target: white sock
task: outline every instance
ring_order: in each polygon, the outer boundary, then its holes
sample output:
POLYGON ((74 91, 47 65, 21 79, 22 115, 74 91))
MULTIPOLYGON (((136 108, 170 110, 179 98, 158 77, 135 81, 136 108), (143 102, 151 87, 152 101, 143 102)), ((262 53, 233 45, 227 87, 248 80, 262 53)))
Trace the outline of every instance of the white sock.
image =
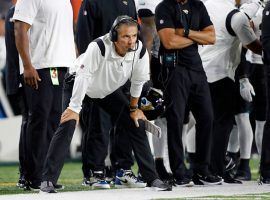
POLYGON ((240 158, 243 159, 250 159, 251 153, 251 149, 253 138, 253 133, 249 118, 249 113, 242 113, 237 115, 236 114, 235 118, 238 128, 239 137, 240 153, 240 158))
POLYGON ((187 152, 192 153, 196 153, 196 131, 195 126, 194 126, 190 128, 187 134, 186 143, 187 148, 187 152))
POLYGON ((154 157, 157 158, 162 158, 164 157, 165 145, 165 144, 167 140, 167 123, 165 118, 159 118, 155 120, 155 124, 161 128, 161 138, 153 137, 152 137, 154 157))
POLYGON ((227 150, 228 152, 237 153, 239 150, 239 140, 238 127, 235 125, 233 125, 233 128, 231 132, 228 144, 227 150))
POLYGON ((187 143, 186 145, 187 141, 186 142, 187 139, 187 135, 188 131, 187 133, 188 129, 188 124, 183 124, 182 135, 182 139, 184 154, 186 149, 187 143))
POLYGON ((255 138, 255 139, 257 150, 259 154, 260 156, 261 154, 262 142, 264 127, 266 121, 260 121, 256 120, 255 138))

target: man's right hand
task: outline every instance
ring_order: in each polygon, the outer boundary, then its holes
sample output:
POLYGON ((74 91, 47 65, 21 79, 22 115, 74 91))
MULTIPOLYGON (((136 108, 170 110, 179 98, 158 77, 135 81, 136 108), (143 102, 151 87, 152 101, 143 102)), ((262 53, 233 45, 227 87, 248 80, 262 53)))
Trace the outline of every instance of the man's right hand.
POLYGON ((24 78, 25 84, 35 89, 38 89, 38 81, 42 81, 41 80, 36 70, 33 66, 29 66, 31 67, 25 67, 24 70, 24 78))

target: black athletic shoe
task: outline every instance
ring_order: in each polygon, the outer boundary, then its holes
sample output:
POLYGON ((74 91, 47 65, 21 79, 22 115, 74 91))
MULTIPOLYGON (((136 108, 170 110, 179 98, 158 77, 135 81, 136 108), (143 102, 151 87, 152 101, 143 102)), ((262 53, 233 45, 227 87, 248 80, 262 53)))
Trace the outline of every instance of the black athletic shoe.
POLYGON ((225 171, 228 172, 229 172, 235 169, 236 165, 235 160, 234 162, 233 158, 228 155, 226 155, 225 158, 225 171))
POLYGON ((65 186, 60 184, 53 184, 54 188, 57 190, 61 190, 65 188, 65 186))
POLYGON ((16 185, 16 186, 20 188, 24 188, 26 181, 24 177, 25 176, 21 176, 18 181, 16 185))
POLYGON ((57 192, 53 184, 51 183, 53 182, 47 181, 43 181, 41 184, 40 189, 40 193, 57 193, 57 192))
POLYGON ((245 181, 250 181, 251 179, 251 172, 249 167, 248 169, 244 170, 239 169, 237 170, 234 178, 245 181))
POLYGON ((91 182, 90 184, 90 178, 88 177, 84 177, 83 179, 82 186, 90 186, 91 182))
POLYGON ((165 183, 159 179, 155 179, 150 185, 150 187, 152 190, 159 191, 172 191, 172 186, 166 183, 165 183))
POLYGON ((270 177, 266 177, 260 176, 260 177, 258 181, 259 186, 260 185, 265 185, 263 184, 267 185, 270 185, 270 177))
POLYGON ((40 187, 40 185, 32 183, 33 182, 27 181, 26 180, 24 187, 22 188, 26 191, 39 191, 40 187))
POLYGON ((183 178, 175 178, 174 182, 174 186, 179 187, 190 187, 194 186, 194 182, 190 179, 186 177, 181 177, 183 178))
POLYGON ((222 184, 223 180, 221 177, 214 175, 210 174, 202 175, 198 173, 194 173, 193 177, 193 181, 195 185, 218 185, 222 184))
POLYGON ((242 181, 238 180, 234 178, 229 174, 226 174, 226 176, 225 174, 223 178, 225 183, 232 184, 242 184, 242 181))

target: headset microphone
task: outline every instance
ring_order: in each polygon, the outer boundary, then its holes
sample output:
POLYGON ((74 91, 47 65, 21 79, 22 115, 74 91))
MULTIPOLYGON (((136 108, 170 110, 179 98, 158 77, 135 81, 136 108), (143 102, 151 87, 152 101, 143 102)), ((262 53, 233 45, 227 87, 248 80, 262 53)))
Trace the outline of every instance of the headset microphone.
POLYGON ((133 48, 129 48, 128 51, 129 52, 134 52, 138 50, 139 45, 139 41, 137 39, 134 50, 133 48))

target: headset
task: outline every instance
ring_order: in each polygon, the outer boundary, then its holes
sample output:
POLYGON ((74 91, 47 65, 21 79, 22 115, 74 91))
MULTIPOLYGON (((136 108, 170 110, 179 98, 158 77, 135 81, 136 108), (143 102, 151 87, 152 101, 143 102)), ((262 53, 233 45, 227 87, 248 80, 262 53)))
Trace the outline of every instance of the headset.
POLYGON ((119 25, 127 23, 133 23, 137 25, 138 32, 137 37, 136 43, 138 43, 139 39, 140 29, 140 27, 137 21, 133 19, 133 18, 126 15, 121 15, 123 16, 118 16, 115 20, 110 30, 109 36, 110 34, 110 39, 112 42, 116 42, 118 39, 118 34, 117 29, 119 26, 119 25))

